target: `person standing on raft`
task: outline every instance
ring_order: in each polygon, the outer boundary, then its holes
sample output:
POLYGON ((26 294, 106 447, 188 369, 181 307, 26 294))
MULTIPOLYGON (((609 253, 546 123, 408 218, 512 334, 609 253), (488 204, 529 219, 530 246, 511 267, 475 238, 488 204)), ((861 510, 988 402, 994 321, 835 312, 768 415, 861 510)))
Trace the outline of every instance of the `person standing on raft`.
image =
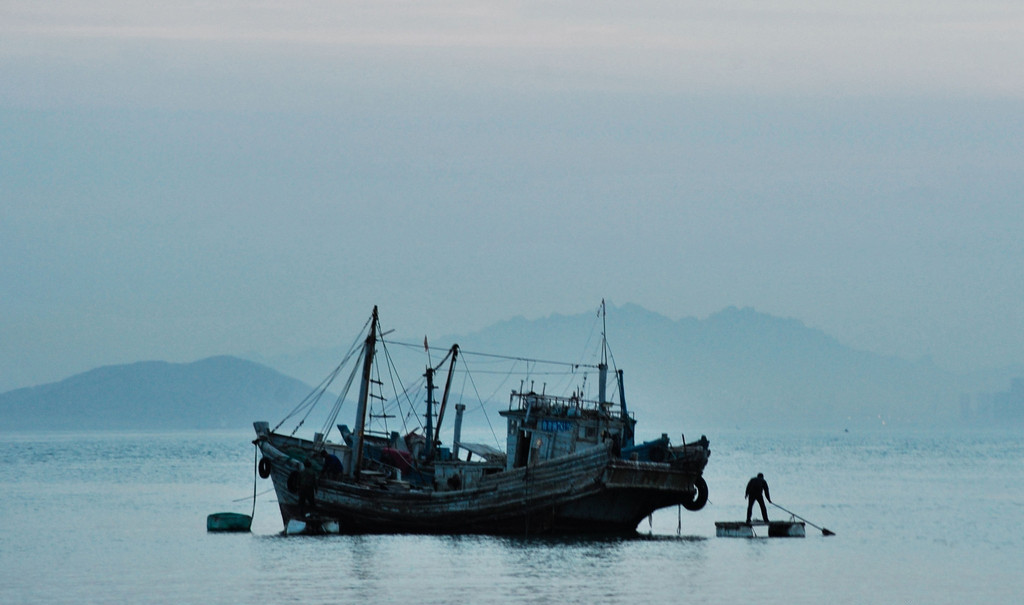
POLYGON ((763 521, 767 524, 768 518, 765 502, 765 497, 769 503, 771 500, 768 485, 762 472, 755 477, 750 479, 746 487, 745 495, 748 500, 746 519, 746 523, 750 524, 753 505, 755 501, 760 505, 760 509, 763 521))

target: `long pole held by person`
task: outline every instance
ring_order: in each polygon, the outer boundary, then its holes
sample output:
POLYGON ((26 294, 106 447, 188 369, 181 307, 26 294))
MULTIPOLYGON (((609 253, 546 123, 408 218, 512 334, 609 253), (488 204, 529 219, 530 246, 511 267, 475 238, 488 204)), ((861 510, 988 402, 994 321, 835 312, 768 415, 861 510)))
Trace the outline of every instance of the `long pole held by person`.
POLYGON ((821 531, 824 536, 832 536, 836 535, 834 532, 826 528, 818 526, 804 518, 792 512, 773 502, 769 502, 774 506, 780 509, 794 517, 799 519, 821 531))

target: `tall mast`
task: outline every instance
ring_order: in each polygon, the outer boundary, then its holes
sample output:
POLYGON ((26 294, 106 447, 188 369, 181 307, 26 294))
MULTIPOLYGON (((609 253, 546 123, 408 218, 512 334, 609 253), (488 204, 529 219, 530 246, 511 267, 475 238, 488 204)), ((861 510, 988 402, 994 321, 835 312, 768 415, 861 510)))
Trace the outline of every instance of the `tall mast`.
POLYGON ((617 373, 620 403, 620 414, 623 420, 624 432, 622 447, 628 447, 634 446, 634 437, 633 424, 629 416, 625 395, 623 374, 623 370, 619 369, 617 373))
POLYGON ((605 301, 602 299, 600 311, 602 318, 602 350, 601 361, 598 366, 599 372, 599 386, 598 403, 603 404, 606 400, 606 394, 607 372, 608 368, 607 359, 606 319, 605 306, 605 301))
POLYGON ((460 347, 455 343, 450 350, 451 360, 438 415, 437 424, 435 429, 434 440, 436 444, 440 439, 440 432, 442 423, 450 393, 457 355, 460 347))
POLYGON ((348 470, 349 475, 358 479, 360 475, 363 453, 365 425, 368 404, 370 380, 378 326, 378 310, 376 304, 373 309, 371 324, 364 346, 364 363, 362 371, 354 437, 352 464, 348 470))
POLYGON ((434 406, 433 392, 436 387, 433 382, 434 367, 428 366, 425 373, 427 397, 426 402, 425 425, 426 450, 423 454, 423 459, 428 462, 433 459, 434 444, 433 433, 433 404, 434 406))

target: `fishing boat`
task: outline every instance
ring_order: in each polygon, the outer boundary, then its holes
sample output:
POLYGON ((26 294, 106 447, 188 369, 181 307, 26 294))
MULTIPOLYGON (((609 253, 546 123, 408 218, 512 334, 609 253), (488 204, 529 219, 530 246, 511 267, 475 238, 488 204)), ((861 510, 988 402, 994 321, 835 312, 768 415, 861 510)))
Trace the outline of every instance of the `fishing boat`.
MULTIPOLYGON (((678 505, 695 512, 707 503, 709 489, 702 475, 710 453, 707 437, 674 446, 667 436, 637 444, 634 438, 636 421, 627 409, 622 371, 616 369, 618 403, 608 400, 607 342, 602 331, 601 359, 596 368, 599 380, 597 397, 588 397, 583 387, 558 395, 524 382, 511 392, 507 408, 499 411, 506 424, 504 448, 462 441, 464 403, 455 404, 452 444, 444 445, 440 434, 453 389, 452 383, 460 348, 453 344, 439 364, 428 363, 424 374, 426 394, 421 426, 405 433, 376 429, 373 424, 396 416, 387 413, 377 360, 391 361, 375 306, 364 335, 357 338, 346 359, 315 392, 322 393, 350 360, 355 359, 351 373, 321 432, 308 439, 285 433, 263 421, 254 423, 260 477, 272 479, 286 533, 432 533, 459 534, 634 533, 639 522, 657 509, 678 505), (343 402, 358 373, 359 377, 354 426, 337 424, 339 440, 327 439, 343 402), (435 374, 447 366, 447 375, 440 400, 435 399, 435 374)), ((295 409, 303 409, 320 395, 312 395, 295 409)))

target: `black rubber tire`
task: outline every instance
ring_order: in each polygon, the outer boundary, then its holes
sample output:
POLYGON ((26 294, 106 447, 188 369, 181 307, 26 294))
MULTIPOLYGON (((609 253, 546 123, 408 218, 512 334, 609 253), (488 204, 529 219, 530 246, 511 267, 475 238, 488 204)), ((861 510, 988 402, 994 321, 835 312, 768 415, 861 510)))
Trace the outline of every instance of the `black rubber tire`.
POLYGON ((699 475, 694 481, 694 486, 696 491, 692 500, 683 502, 682 504, 685 509, 692 511, 697 511, 702 509, 706 504, 708 500, 708 487, 706 481, 699 475))
POLYGON ((272 468, 270 460, 264 457, 265 458, 261 458, 258 464, 258 472, 260 477, 264 479, 268 478, 270 476, 272 468))

